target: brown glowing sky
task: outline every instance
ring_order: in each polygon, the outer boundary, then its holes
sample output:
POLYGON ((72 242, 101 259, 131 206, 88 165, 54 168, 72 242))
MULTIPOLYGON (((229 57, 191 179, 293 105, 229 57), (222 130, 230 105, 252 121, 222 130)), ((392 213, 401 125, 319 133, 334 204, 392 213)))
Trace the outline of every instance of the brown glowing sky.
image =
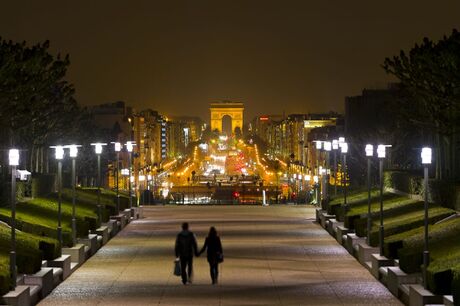
POLYGON ((137 108, 154 108, 165 114, 198 115, 207 120, 209 102, 225 99, 245 102, 247 119, 261 113, 343 111, 344 96, 358 94, 363 87, 374 87, 390 80, 379 66, 385 58, 411 46, 426 36, 437 39, 451 32, 452 28, 460 28, 460 2, 452 0, 388 0, 384 1, 362 0, 270 1, 249 0, 165 1, 91 0, 85 1, 13 0, 0 3, 0 34, 3 38, 32 43, 50 39, 53 52, 70 53, 72 64, 67 77, 76 85, 78 103, 86 105, 122 100, 137 108))

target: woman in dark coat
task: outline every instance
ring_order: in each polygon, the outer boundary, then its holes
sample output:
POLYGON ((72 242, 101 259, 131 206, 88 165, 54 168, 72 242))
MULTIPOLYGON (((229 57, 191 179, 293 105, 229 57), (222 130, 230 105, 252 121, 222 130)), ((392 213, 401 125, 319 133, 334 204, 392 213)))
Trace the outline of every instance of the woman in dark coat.
POLYGON ((215 227, 211 227, 208 235, 206 239, 203 247, 199 253, 200 254, 204 252, 207 248, 207 260, 209 264, 210 268, 210 272, 212 281, 212 284, 217 284, 218 274, 218 264, 223 261, 223 253, 221 241, 216 231, 215 227))

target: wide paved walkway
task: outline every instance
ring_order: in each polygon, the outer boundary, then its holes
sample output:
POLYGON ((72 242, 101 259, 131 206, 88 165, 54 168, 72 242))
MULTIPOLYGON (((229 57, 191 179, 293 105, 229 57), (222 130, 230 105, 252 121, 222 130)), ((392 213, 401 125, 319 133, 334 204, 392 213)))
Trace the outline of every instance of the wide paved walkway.
POLYGON ((279 305, 402 305, 331 237, 318 225, 313 222, 314 210, 303 206, 260 207, 242 206, 167 206, 145 208, 144 213, 145 218, 132 223, 105 246, 48 296, 40 305, 279 305), (183 286, 178 277, 172 275, 174 255, 173 248, 176 235, 183 221, 189 221, 201 246, 210 225, 216 226, 223 243, 225 261, 221 266, 219 283, 216 287, 211 284, 205 255, 195 259, 194 284, 183 286))

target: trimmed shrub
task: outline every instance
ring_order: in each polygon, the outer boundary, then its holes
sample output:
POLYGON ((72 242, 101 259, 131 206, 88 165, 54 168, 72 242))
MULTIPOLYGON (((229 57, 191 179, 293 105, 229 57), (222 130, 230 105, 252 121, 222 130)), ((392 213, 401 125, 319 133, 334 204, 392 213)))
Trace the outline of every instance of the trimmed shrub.
POLYGON ((1 254, 0 252, 0 295, 2 295, 6 294, 9 290, 11 281, 9 269, 9 258, 7 254, 2 252, 1 254))
POLYGON ((32 197, 35 197, 46 196, 52 193, 54 189, 55 174, 34 174, 32 177, 32 197))
MULTIPOLYGON (((409 194, 423 196, 424 192, 423 177, 415 175, 414 174, 402 171, 386 171, 384 174, 384 186, 387 188, 392 188, 409 194)), ((459 191, 457 189, 455 182, 451 181, 430 179, 428 183, 428 201, 431 203, 437 203, 444 207, 455 209, 460 209, 459 203, 456 203, 459 191)))
POLYGON ((459 265, 453 268, 452 291, 454 302, 455 305, 460 305, 460 265, 459 265))

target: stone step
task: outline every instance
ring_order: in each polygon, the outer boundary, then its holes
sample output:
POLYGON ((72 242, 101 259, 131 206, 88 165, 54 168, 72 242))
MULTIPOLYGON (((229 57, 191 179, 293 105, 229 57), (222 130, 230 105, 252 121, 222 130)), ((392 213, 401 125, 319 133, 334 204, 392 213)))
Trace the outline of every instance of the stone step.
POLYGON ((31 285, 29 286, 30 292, 30 301, 32 305, 36 305, 41 298, 41 289, 42 289, 40 285, 31 285))
POLYGON ((444 305, 449 306, 454 306, 454 300, 452 295, 446 295, 443 297, 443 301, 444 305))
POLYGON ((29 286, 33 285, 40 286, 41 291, 40 293, 40 297, 42 298, 48 295, 52 291, 54 287, 54 283, 53 268, 46 267, 42 267, 39 271, 34 274, 30 275, 25 275, 24 280, 25 285, 29 285, 29 286))
POLYGON ((19 285, 21 286, 16 286, 15 290, 12 290, 7 293, 2 297, 4 302, 8 305, 15 306, 28 306, 33 304, 31 304, 30 295, 30 287, 25 285, 19 285))

